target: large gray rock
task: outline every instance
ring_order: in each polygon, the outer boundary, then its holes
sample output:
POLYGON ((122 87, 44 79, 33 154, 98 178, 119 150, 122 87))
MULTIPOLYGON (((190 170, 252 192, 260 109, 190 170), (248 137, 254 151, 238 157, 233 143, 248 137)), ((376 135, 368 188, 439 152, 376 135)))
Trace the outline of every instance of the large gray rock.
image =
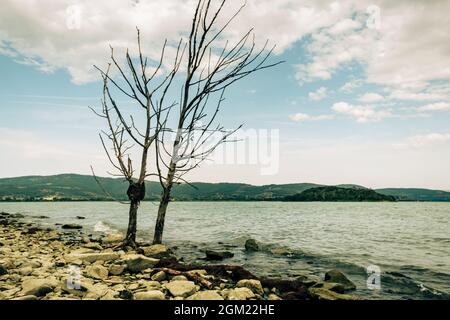
POLYGON ((260 281, 259 280, 251 279, 243 279, 245 280, 241 280, 237 283, 237 287, 240 288, 244 287, 249 289, 254 293, 259 295, 263 295, 264 293, 264 291, 260 281))
POLYGON ((130 272, 134 273, 138 273, 146 269, 153 268, 159 261, 158 259, 150 258, 143 255, 135 254, 131 254, 124 257, 124 261, 126 262, 127 268, 130 272))
POLYGON ((193 294, 197 291, 197 288, 194 282, 190 281, 173 281, 171 282, 166 284, 165 286, 174 297, 183 297, 185 298, 193 294))
POLYGON ((137 300, 165 300, 165 294, 158 290, 150 290, 152 291, 139 292, 134 294, 134 299, 137 300))
POLYGON ((21 293, 23 296, 32 295, 39 297, 44 296, 53 291, 56 286, 58 285, 58 281, 55 279, 38 279, 30 278, 32 279, 27 279, 23 280, 22 285, 22 289, 21 293))
POLYGON ((212 290, 206 290, 208 291, 204 291, 198 292, 188 297, 186 300, 224 300, 222 296, 217 293, 216 291, 212 290))
POLYGON ((325 282, 338 283, 343 285, 345 291, 351 290, 355 290, 356 289, 356 285, 345 276, 341 271, 334 269, 325 273, 325 277, 324 278, 325 282))

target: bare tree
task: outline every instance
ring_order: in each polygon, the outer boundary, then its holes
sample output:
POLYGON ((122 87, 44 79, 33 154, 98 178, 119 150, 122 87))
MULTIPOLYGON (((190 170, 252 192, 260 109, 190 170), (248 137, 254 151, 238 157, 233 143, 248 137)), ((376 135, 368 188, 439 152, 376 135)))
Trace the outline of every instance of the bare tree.
MULTIPOLYGON (((156 154, 156 169, 163 189, 158 210, 153 243, 157 244, 162 243, 164 224, 167 208, 171 198, 173 184, 184 183, 190 183, 183 177, 188 173, 199 166, 221 143, 233 141, 230 136, 239 129, 225 130, 216 120, 219 111, 224 100, 225 90, 232 84, 257 71, 277 65, 282 62, 267 63, 275 47, 267 48, 268 41, 260 50, 256 48, 255 39, 252 28, 232 45, 227 41, 223 42, 223 33, 244 8, 245 4, 238 9, 224 24, 218 26, 218 20, 227 0, 216 1, 215 10, 211 4, 212 0, 198 0, 188 40, 186 44, 188 54, 182 55, 183 65, 186 69, 186 75, 182 84, 178 110, 176 114, 176 124, 173 130, 169 129, 166 121, 155 142, 156 154), (176 137, 170 143, 167 136, 170 131, 176 137)), ((173 109, 169 107, 167 114, 173 109)))
POLYGON ((158 75, 162 69, 167 40, 164 44, 159 62, 154 70, 149 74, 148 59, 143 56, 141 46, 140 33, 138 28, 137 32, 138 50, 138 58, 133 58, 127 49, 125 58, 127 68, 123 68, 115 57, 113 48, 111 48, 111 60, 106 70, 95 67, 100 71, 103 81, 102 113, 93 112, 107 121, 107 130, 101 132, 100 137, 104 150, 110 162, 116 171, 110 175, 123 177, 129 184, 127 195, 130 202, 128 229, 122 245, 136 247, 137 216, 138 208, 145 195, 145 179, 149 177, 148 164, 149 150, 167 120, 161 118, 162 114, 173 106, 164 107, 166 94, 180 66, 181 60, 181 41, 179 44, 172 68, 167 69, 165 76, 158 75), (125 115, 124 108, 119 107, 117 100, 113 98, 112 88, 135 104, 142 114, 139 118, 144 119, 143 129, 135 122, 133 114, 125 115), (137 168, 137 176, 135 177, 136 170, 130 155, 131 150, 137 148, 141 153, 137 168), (116 71, 118 77, 111 77, 112 68, 116 71))

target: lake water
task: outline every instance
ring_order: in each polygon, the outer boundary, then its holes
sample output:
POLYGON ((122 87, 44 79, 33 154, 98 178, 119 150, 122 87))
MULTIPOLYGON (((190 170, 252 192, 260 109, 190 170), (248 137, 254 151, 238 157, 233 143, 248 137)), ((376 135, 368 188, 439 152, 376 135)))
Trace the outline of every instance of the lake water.
MULTIPOLYGON (((357 294, 376 299, 450 299, 450 203, 309 203, 265 202, 175 202, 170 204, 166 220, 165 240, 168 244, 178 246, 177 253, 190 261, 200 261, 204 256, 203 249, 227 249, 236 255, 225 263, 241 265, 258 275, 293 277, 303 274, 315 275, 322 278, 327 270, 335 268, 343 271, 357 286, 357 294), (253 238, 265 244, 288 247, 294 254, 288 257, 261 252, 247 255, 242 248, 247 238, 253 238), (370 264, 381 268, 381 290, 368 290, 366 283, 367 276, 366 269, 370 264)), ((0 203, 0 211, 37 216, 44 215, 51 218, 36 221, 54 227, 56 223, 78 223, 91 231, 99 221, 111 227, 122 231, 126 228, 128 207, 117 203, 101 202, 69 203, 0 203), (85 216, 86 220, 78 220, 75 216, 85 216)), ((151 240, 157 208, 157 203, 143 203, 139 211, 139 237, 145 240, 151 240)))

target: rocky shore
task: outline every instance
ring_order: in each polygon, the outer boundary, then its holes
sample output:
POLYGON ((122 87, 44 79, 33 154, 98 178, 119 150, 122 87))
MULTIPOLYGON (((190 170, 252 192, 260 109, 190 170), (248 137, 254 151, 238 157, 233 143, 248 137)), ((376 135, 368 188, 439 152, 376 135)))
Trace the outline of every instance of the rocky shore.
MULTIPOLYGON (((63 225, 57 230, 41 227, 37 224, 26 222, 21 214, 12 214, 1 212, 0 217, 0 299, 23 300, 175 300, 281 300, 285 299, 312 300, 353 300, 359 298, 347 293, 356 287, 339 270, 329 270, 323 280, 309 277, 299 277, 293 280, 260 278, 239 266, 225 265, 197 265, 183 264, 173 253, 171 249, 163 245, 142 245, 139 250, 125 250, 120 247, 120 236, 114 235, 99 237, 83 233, 78 225, 63 225)), ((230 256, 228 252, 207 251, 207 258, 219 261, 230 256)), ((249 252, 259 250, 258 245, 253 239, 246 242, 245 250, 249 252)))

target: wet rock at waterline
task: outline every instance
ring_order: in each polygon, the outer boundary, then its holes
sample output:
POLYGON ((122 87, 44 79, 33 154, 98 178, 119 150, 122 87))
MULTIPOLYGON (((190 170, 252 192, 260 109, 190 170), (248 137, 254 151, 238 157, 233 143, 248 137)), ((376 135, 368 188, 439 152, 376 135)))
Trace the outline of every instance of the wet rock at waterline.
POLYGON ((341 271, 334 269, 325 273, 325 277, 324 278, 325 282, 338 283, 342 285, 343 285, 345 291, 351 290, 355 290, 356 289, 356 285, 345 276, 341 271))
POLYGON ((223 260, 225 259, 234 257, 234 254, 228 251, 220 251, 206 250, 205 252, 206 256, 206 260, 223 260))

